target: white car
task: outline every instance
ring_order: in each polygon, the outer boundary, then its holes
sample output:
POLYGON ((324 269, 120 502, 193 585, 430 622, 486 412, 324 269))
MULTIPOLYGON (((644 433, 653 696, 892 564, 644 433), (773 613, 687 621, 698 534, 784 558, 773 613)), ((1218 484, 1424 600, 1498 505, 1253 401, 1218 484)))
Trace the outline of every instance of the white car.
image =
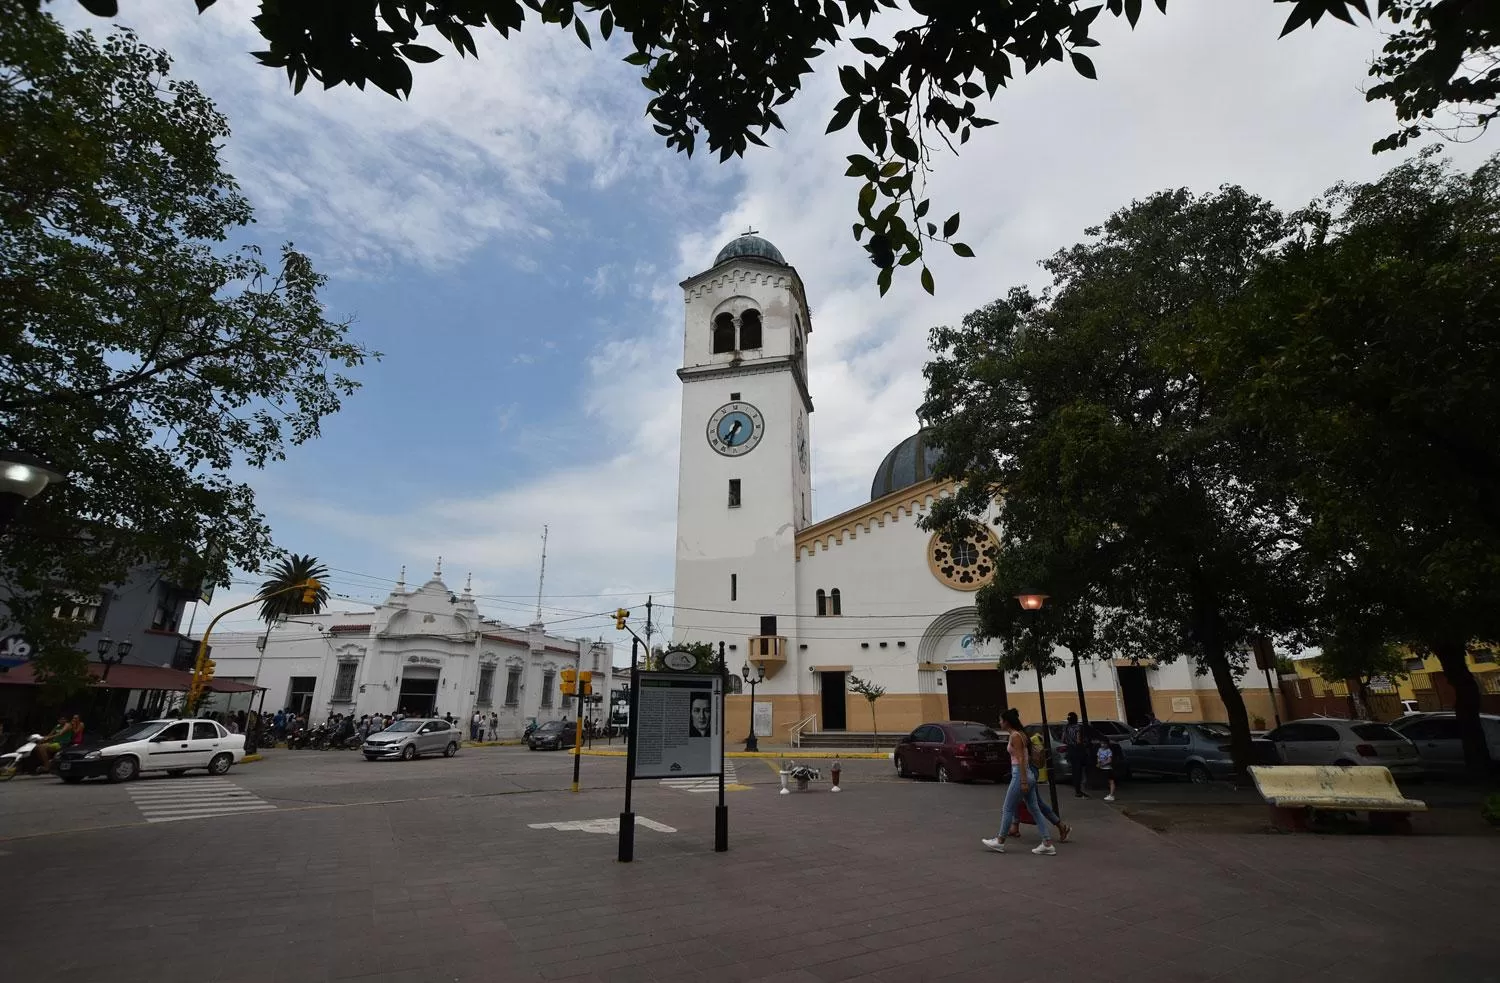
POLYGON ((104 776, 113 782, 132 780, 143 771, 162 771, 175 775, 200 767, 215 775, 222 775, 245 757, 245 735, 230 733, 215 721, 204 719, 167 719, 147 721, 133 725, 96 744, 65 748, 56 758, 56 772, 64 782, 77 783, 88 777, 104 776))
POLYGON ((1334 718, 1309 718, 1287 722, 1267 734, 1265 739, 1273 743, 1280 762, 1292 765, 1378 765, 1387 767, 1394 778, 1420 778, 1424 771, 1416 746, 1408 739, 1386 724, 1369 721, 1334 718))

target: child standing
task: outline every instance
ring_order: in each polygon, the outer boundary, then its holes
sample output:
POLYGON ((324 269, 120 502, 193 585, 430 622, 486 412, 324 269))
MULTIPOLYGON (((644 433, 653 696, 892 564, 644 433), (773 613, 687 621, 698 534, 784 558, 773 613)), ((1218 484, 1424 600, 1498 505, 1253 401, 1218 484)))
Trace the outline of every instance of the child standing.
POLYGON ((1101 740, 1098 744, 1096 754, 1096 766, 1101 778, 1108 782, 1108 793, 1104 799, 1105 802, 1114 802, 1116 788, 1113 767, 1113 750, 1108 742, 1101 740))

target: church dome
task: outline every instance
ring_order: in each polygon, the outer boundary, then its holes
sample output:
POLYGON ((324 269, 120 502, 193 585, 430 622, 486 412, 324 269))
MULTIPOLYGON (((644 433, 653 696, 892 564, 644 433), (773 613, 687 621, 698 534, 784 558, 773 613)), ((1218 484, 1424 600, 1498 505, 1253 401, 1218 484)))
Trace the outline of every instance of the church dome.
POLYGON ((715 266, 735 257, 751 256, 766 259, 781 265, 788 265, 780 251, 769 241, 755 234, 747 232, 730 241, 718 253, 714 261, 715 266))
POLYGON ((887 495, 927 480, 932 477, 936 466, 941 458, 941 450, 928 442, 929 431, 925 428, 896 445, 885 457, 879 466, 872 482, 870 500, 874 501, 887 495))

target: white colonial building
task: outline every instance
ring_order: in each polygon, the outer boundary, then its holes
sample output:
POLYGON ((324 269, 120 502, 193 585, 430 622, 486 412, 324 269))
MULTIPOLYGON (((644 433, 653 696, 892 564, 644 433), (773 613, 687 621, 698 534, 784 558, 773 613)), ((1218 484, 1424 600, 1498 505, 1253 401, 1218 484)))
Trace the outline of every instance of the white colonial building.
MULTIPOLYGON (((984 547, 1003 531, 990 522, 984 535, 953 544, 918 527, 916 521, 953 487, 932 477, 937 454, 920 433, 902 438, 875 468, 868 504, 813 522, 810 478, 812 393, 805 354, 812 329, 804 283, 773 244, 749 232, 724 246, 709 269, 684 281, 685 321, 675 592, 675 640, 726 642, 731 672, 748 662, 766 671, 756 696, 760 734, 784 740, 794 727, 810 732, 872 729, 869 705, 848 687, 853 674, 887 688, 876 706, 880 731, 907 731, 923 721, 951 719, 994 721, 1005 706, 1016 706, 1028 721, 1039 718, 1037 679, 998 671, 996 651, 975 640, 974 593, 993 576, 984 547)), ((1210 679, 1196 676, 1188 664, 1119 663, 1089 664, 1081 670, 1089 715, 1098 718, 1223 720, 1225 711, 1210 679)), ((1071 670, 1045 681, 1049 719, 1079 707, 1071 670)), ((729 735, 748 731, 748 695, 729 700, 729 735)), ((1251 715, 1271 718, 1269 695, 1251 680, 1244 691, 1251 715)))
POLYGON ((498 714, 500 737, 519 737, 527 722, 579 717, 575 700, 560 694, 560 672, 568 668, 591 671, 601 701, 589 713, 602 719, 610 703, 608 689, 613 683, 611 643, 549 635, 541 623, 519 628, 482 617, 468 585, 456 595, 443 583, 440 566, 431 579, 413 591, 405 588, 404 575, 384 602, 370 611, 299 616, 265 631, 216 634, 210 639, 217 678, 253 682, 266 688, 265 709, 292 707, 316 722, 335 713, 404 713, 417 716, 451 714, 466 721, 475 710, 498 714))

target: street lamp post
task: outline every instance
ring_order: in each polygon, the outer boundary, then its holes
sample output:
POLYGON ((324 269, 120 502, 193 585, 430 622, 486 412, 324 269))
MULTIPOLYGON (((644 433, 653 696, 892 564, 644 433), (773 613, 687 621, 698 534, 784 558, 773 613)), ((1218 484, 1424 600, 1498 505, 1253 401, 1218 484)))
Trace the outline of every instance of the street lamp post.
MULTIPOLYGON (((1055 777, 1056 769, 1052 767, 1052 746, 1050 738, 1050 729, 1046 713, 1043 677, 1039 663, 1034 661, 1034 668, 1036 672, 1044 749, 1044 757, 1047 767, 1050 801, 1054 813, 1058 812, 1059 806, 1055 777)), ((1023 611, 1027 613, 1030 627, 1035 631, 1035 622, 1049 595, 1033 589, 1022 589, 1015 596, 1023 611)))
POLYGON ((32 455, 16 451, 0 452, 0 532, 7 528, 25 502, 37 496, 50 484, 62 481, 65 477, 32 455))
POLYGON ((133 647, 133 642, 128 638, 116 644, 111 638, 106 636, 100 638, 97 644, 97 652, 104 667, 103 678, 107 680, 111 668, 115 665, 122 663, 128 656, 133 647))
POLYGON ((750 717, 749 732, 745 742, 745 751, 750 752, 758 752, 758 738, 755 732, 754 716, 755 700, 755 691, 758 684, 764 681, 765 675, 764 664, 759 664, 755 666, 756 675, 752 676, 752 667, 747 661, 742 669, 742 677, 751 689, 750 717))

